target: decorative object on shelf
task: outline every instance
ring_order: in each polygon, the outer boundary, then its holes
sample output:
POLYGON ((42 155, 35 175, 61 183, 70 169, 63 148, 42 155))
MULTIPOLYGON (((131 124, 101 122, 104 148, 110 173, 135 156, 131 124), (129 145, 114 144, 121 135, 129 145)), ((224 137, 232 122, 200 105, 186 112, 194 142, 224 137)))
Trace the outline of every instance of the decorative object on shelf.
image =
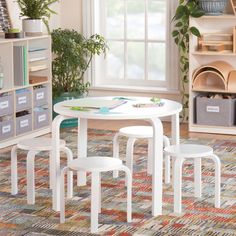
MULTIPOLYGON (((53 78, 52 83, 54 103, 67 99, 66 100, 80 97, 87 93, 90 83, 84 81, 84 74, 87 70, 89 66, 94 55, 106 54, 106 50, 108 49, 105 39, 100 35, 96 34, 87 39, 81 34, 74 30, 62 29, 57 29, 52 31, 52 51, 55 55, 52 64, 52 72, 53 78)), ((68 122, 65 120, 64 124, 68 122)))
POLYGON ((189 17, 197 18, 203 16, 204 12, 199 8, 197 0, 179 0, 179 4, 174 15, 173 20, 175 23, 175 28, 172 32, 172 35, 176 44, 177 44, 179 50, 180 60, 180 80, 181 94, 183 107, 183 111, 181 115, 182 121, 188 121, 188 116, 187 112, 189 105, 189 94, 185 91, 188 91, 189 71, 189 39, 190 33, 200 38, 200 32, 195 26, 189 27, 189 17))
POLYGON ((11 23, 8 11, 6 0, 0 0, 0 31, 4 31, 5 32, 9 29, 11 28, 11 23))
POLYGON ((199 0, 199 7, 204 11, 206 15, 219 15, 223 14, 224 10, 225 10, 228 0, 199 0))
POLYGON ((22 21, 22 26, 23 30, 27 36, 37 36, 41 35, 43 31, 42 22, 44 22, 44 23, 47 28, 48 32, 50 32, 48 19, 49 21, 51 14, 56 14, 56 12, 49 8, 52 4, 58 2, 58 0, 43 0, 45 1, 39 0, 17 0, 19 6, 21 11, 20 16, 23 17, 28 17, 22 21))
POLYGON ((5 33, 5 37, 6 39, 11 38, 23 38, 24 35, 22 34, 24 33, 19 30, 21 29, 11 28, 6 32, 5 33))
POLYGON ((223 52, 221 51, 228 52, 233 52, 234 46, 233 44, 234 40, 234 35, 233 33, 229 34, 225 33, 205 33, 200 35, 202 36, 199 38, 198 39, 198 50, 201 51, 210 51, 223 52))
POLYGON ((228 80, 230 72, 234 69, 233 66, 228 63, 224 61, 215 61, 213 62, 208 64, 200 67, 196 69, 193 75, 193 83, 192 81, 193 86, 192 86, 194 91, 195 90, 208 91, 209 89, 213 91, 219 91, 219 90, 223 91, 227 91, 228 89, 228 80))
POLYGON ((234 0, 230 0, 230 2, 233 14, 236 15, 236 1, 234 0))

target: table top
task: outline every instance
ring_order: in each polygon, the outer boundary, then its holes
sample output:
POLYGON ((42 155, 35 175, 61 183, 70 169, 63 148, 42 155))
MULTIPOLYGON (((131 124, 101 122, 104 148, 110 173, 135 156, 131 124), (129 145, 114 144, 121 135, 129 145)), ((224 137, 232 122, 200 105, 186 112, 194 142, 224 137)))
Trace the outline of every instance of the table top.
MULTIPOLYGON (((109 110, 109 112, 102 112, 98 109, 91 109, 84 111, 71 110, 71 104, 76 105, 76 101, 81 99, 69 100, 61 102, 54 105, 54 111, 59 114, 69 117, 91 119, 112 120, 135 119, 149 119, 159 117, 165 117, 180 113, 182 109, 182 105, 175 101, 164 99, 160 99, 165 105, 158 107, 134 107, 135 104, 147 104, 151 103, 151 97, 126 97, 121 99, 127 102, 114 108, 109 110)), ((104 100, 109 100, 118 99, 121 97, 91 97, 89 98, 97 100, 99 99, 104 100)))

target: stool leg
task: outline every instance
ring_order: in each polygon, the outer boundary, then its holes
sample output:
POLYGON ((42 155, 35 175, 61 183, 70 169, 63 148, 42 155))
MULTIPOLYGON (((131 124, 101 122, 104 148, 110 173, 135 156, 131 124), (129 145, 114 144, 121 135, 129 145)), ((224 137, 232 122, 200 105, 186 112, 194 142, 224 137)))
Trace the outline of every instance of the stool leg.
POLYGON ((174 180, 174 213, 178 213, 178 214, 182 212, 182 167, 184 159, 180 157, 177 157, 174 164, 174 173, 175 171, 174 180))
MULTIPOLYGON (((67 175, 67 198, 72 198, 73 196, 73 171, 68 170, 67 175)), ((62 149, 61 147, 61 151, 62 151, 66 154, 67 158, 67 166, 69 166, 69 161, 70 163, 73 159, 73 154, 71 150, 67 147, 63 147, 62 149)))
POLYGON ((172 179, 171 184, 172 182, 172 186, 174 189, 174 183, 175 169, 174 167, 175 163, 176 157, 172 156, 171 159, 172 172, 171 170, 172 174, 172 179))
MULTIPOLYGON (((121 134, 117 133, 116 133, 113 139, 113 157, 115 158, 119 158, 119 135, 121 134)), ((119 172, 120 171, 116 170, 114 171, 113 172, 113 178, 118 178, 119 174, 119 172)))
POLYGON ((152 157, 153 159, 153 139, 151 138, 149 139, 148 140, 148 152, 147 167, 147 173, 150 175, 152 175, 152 170, 153 162, 152 157))
POLYGON ((34 151, 29 151, 27 155, 27 203, 30 204, 35 204, 35 178, 34 167, 35 155, 38 153, 34 151))
POLYGON ((220 208, 221 202, 220 198, 221 192, 221 163, 219 157, 214 154, 213 154, 209 157, 213 160, 215 164, 215 206, 216 208, 220 208))
POLYGON ((202 176, 201 169, 201 158, 195 158, 194 161, 194 196, 198 198, 201 198, 202 194, 201 181, 202 183, 201 176, 202 176))
POLYGON ((61 170, 60 181, 60 223, 65 223, 65 185, 64 181, 66 172, 70 171, 69 170, 69 169, 70 168, 66 167, 61 170))
POLYGON ((12 150, 11 151, 11 193, 12 195, 16 195, 18 192, 18 184, 17 167, 17 146, 13 146, 12 150))
POLYGON ((94 170, 91 175, 92 182, 91 191, 91 233, 93 233, 97 232, 98 228, 98 218, 99 200, 99 172, 95 172, 94 170))
POLYGON ((99 182, 98 185, 99 189, 99 193, 98 197, 99 197, 98 209, 98 213, 101 213, 101 188, 102 190, 101 181, 101 173, 99 173, 99 180, 98 178, 99 182))
POLYGON ((132 176, 130 171, 131 170, 126 167, 127 166, 122 166, 121 169, 122 170, 126 173, 127 185, 126 184, 127 188, 127 222, 132 222, 132 176))
MULTIPOLYGON (((127 142, 126 151, 126 165, 130 170, 132 176, 133 174, 133 156, 134 144, 136 140, 135 138, 129 138, 127 142)), ((127 184, 127 178, 126 180, 126 186, 127 184)))
POLYGON ((54 173, 54 169, 55 169, 53 166, 52 151, 50 151, 49 154, 49 188, 52 189, 53 189, 53 185, 55 182, 55 180, 53 179, 55 175, 54 173))
MULTIPOLYGON (((165 164, 165 183, 168 184, 170 183, 170 156, 166 154, 165 154, 164 158, 165 164)), ((165 135, 163 138, 164 144, 164 148, 170 146, 170 142, 168 138, 165 135)))

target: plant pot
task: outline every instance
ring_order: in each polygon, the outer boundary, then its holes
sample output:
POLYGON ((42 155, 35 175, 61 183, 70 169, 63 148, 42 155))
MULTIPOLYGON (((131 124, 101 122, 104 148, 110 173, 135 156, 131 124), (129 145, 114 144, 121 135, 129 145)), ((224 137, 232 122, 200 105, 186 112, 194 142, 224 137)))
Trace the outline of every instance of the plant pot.
MULTIPOLYGON (((66 92, 60 95, 60 96, 53 99, 53 105, 59 102, 61 102, 67 100, 71 100, 83 97, 81 94, 75 93, 70 93, 66 92)), ((71 119, 63 121, 61 125, 61 128, 76 127, 78 126, 78 119, 74 118, 75 119, 71 119)), ((58 115, 57 113, 53 111, 53 118, 54 118, 58 115)))
POLYGON ((205 15, 219 15, 223 14, 224 11, 227 4, 228 0, 199 0, 199 6, 205 13, 205 15))
POLYGON ((26 19, 22 20, 22 26, 23 32, 24 32, 26 36, 38 36, 42 35, 43 29, 42 19, 26 19))

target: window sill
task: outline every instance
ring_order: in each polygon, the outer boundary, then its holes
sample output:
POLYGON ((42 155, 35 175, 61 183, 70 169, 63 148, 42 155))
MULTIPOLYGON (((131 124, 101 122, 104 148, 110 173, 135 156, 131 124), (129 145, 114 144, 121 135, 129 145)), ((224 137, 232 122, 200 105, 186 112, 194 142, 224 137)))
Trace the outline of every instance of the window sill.
POLYGON ((90 89, 92 91, 97 91, 101 90, 112 91, 122 92, 139 93, 156 93, 165 94, 180 95, 180 91, 178 90, 169 89, 165 88, 159 88, 161 87, 156 88, 152 87, 148 87, 126 86, 108 85, 101 85, 99 86, 91 86, 90 89))

